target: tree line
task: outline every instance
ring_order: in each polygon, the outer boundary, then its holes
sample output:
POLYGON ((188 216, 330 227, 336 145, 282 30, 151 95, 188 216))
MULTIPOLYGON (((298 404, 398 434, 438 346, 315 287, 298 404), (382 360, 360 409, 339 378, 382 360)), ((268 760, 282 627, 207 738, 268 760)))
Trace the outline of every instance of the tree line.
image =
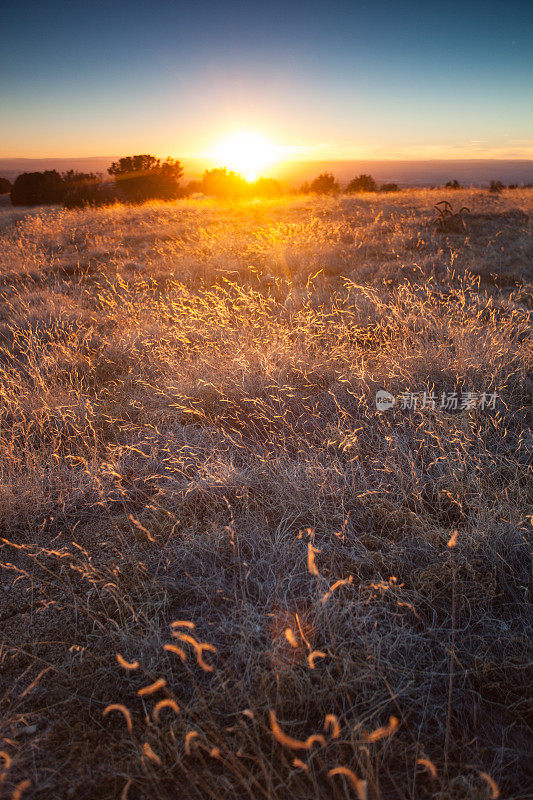
MULTIPOLYGON (((195 194, 231 198, 258 197, 274 197, 284 193, 279 182, 271 178, 261 178, 249 183, 239 174, 226 168, 205 170, 201 179, 182 186, 183 168, 180 160, 169 158, 163 161, 148 153, 120 158, 107 169, 109 177, 106 181, 101 174, 70 170, 63 173, 53 170, 39 172, 21 173, 12 184, 6 178, 0 178, 0 194, 10 192, 11 201, 14 206, 26 206, 62 204, 68 208, 103 205, 118 202, 140 203, 153 199, 169 200, 195 194)), ((343 191, 349 193, 378 192, 395 192, 400 190, 396 183, 385 183, 379 186, 371 175, 363 174, 351 179, 343 191)), ((299 189, 299 193, 320 194, 336 194, 342 190, 332 173, 324 171, 310 182, 305 182, 299 189)), ((491 181, 488 192, 497 193, 506 187, 499 181, 491 181)), ((446 182, 447 189, 461 189, 460 183, 456 180, 446 182)), ((515 184, 507 188, 517 188, 515 184)))
MULTIPOLYGON (((386 183, 379 187, 372 176, 367 174, 362 174, 350 180, 343 192, 352 193, 375 192, 379 191, 386 192, 394 192, 399 191, 399 186, 395 183, 386 183)), ((300 188, 301 193, 334 194, 340 192, 341 188, 339 184, 335 179, 332 173, 328 172, 323 172, 310 183, 306 182, 300 188)))
POLYGON ((104 181, 102 175, 71 170, 60 174, 56 169, 39 172, 23 173, 17 177, 10 191, 12 205, 44 205, 61 203, 69 208, 90 205, 101 205, 118 201, 141 202, 151 199, 174 199, 180 195, 180 180, 183 174, 183 168, 178 160, 168 158, 163 162, 154 156, 145 154, 121 158, 108 168, 109 180, 104 181))

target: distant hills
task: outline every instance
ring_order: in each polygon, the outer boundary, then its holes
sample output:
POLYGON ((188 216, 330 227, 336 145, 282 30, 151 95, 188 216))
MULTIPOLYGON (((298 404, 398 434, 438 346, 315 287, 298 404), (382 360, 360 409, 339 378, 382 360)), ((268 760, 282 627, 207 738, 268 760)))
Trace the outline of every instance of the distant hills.
POLYGON ((107 169, 116 158, 114 155, 109 157, 51 158, 0 158, 0 177, 4 177, 12 181, 20 174, 24 172, 30 172, 50 170, 54 169, 60 172, 66 171, 70 169, 83 172, 93 172, 107 174, 107 169))
MULTIPOLYGON (((492 180, 499 180, 503 183, 533 184, 533 160, 499 160, 478 159, 474 160, 388 160, 296 161, 277 164, 265 172, 265 176, 277 178, 288 186, 295 187, 325 171, 331 171, 342 185, 361 173, 371 174, 378 183, 395 182, 402 186, 419 186, 441 184, 454 179, 465 185, 487 185, 492 180)), ((0 158, 0 176, 13 181, 20 173, 55 169, 61 172, 72 169, 84 172, 96 172, 107 176, 107 169, 118 156, 72 158, 0 158)), ((198 179, 206 166, 206 162, 201 159, 184 158, 185 180, 198 179)))
POLYGON ((355 161, 310 161, 279 165, 273 172, 273 177, 283 180, 287 180, 298 185, 323 171, 331 171, 342 185, 361 173, 371 174, 378 183, 395 182, 402 186, 420 186, 445 183, 456 178, 461 184, 485 186, 492 180, 499 180, 506 184, 524 184, 533 183, 533 160, 359 160, 355 161))

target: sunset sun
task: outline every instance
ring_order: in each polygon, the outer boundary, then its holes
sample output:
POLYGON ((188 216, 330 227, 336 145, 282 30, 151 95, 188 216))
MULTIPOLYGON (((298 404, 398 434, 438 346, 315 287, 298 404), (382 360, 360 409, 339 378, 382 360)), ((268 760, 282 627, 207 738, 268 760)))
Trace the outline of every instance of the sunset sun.
POLYGON ((211 155, 222 166, 241 174, 248 181, 255 181, 260 175, 262 170, 267 168, 279 159, 279 148, 265 136, 254 132, 242 131, 231 134, 216 145, 211 155))

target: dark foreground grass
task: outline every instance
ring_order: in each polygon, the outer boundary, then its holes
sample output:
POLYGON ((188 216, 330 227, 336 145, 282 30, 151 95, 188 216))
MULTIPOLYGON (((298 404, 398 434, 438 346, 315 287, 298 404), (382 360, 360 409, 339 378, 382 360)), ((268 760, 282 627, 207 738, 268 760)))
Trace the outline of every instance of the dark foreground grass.
POLYGON ((460 229, 446 231, 430 223, 439 193, 402 193, 396 197, 253 203, 224 207, 202 201, 78 212, 47 211, 4 222, 0 368, 0 537, 0 796, 31 798, 264 798, 271 800, 339 798, 525 798, 531 796, 530 750, 531 618, 527 611, 530 585, 532 398, 530 191, 496 197, 464 192, 458 202, 471 210, 460 229), (494 409, 395 408, 380 413, 373 402, 378 387, 394 393, 496 392, 494 409))

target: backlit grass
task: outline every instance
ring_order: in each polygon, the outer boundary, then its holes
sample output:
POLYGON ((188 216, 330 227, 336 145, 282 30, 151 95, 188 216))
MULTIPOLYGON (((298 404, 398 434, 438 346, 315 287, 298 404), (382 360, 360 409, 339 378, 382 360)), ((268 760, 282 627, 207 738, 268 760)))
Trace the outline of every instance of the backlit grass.
POLYGON ((343 798, 524 798, 528 797, 528 665, 531 514, 532 308, 531 190, 508 191, 497 197, 475 191, 406 191, 395 195, 325 198, 296 197, 231 205, 202 200, 83 210, 4 210, 1 226, 0 384, 0 794, 37 798, 343 798), (431 409, 376 411, 374 397, 380 387, 393 392, 497 392, 496 409, 449 412, 431 409), (445 199, 470 209, 461 228, 446 231, 432 224, 435 202, 445 199))

